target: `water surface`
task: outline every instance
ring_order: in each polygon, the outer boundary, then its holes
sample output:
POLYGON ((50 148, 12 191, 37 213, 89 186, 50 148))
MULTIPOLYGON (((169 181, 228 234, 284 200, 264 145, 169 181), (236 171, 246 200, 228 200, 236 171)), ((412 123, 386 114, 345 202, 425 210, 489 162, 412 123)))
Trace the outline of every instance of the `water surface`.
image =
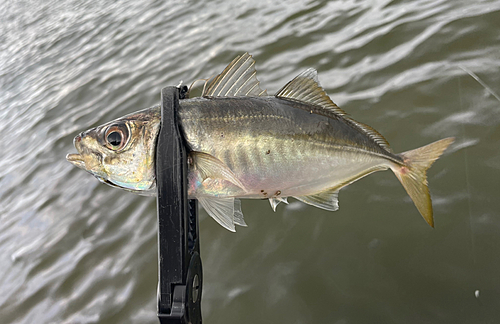
POLYGON ((396 152, 406 151, 452 135, 458 140, 428 172, 437 228, 429 228, 391 172, 376 173, 340 191, 340 210, 333 213, 307 206, 295 201, 273 213, 267 201, 243 201, 243 211, 249 228, 239 228, 236 234, 226 231, 201 211, 201 250, 204 270, 203 321, 208 323, 496 323, 500 318, 500 149, 500 103, 490 91, 500 93, 500 1, 361 1, 303 2, 265 1, 257 3, 234 1, 5 1, 0 3, 0 299, 0 323, 156 323, 157 254, 155 200, 109 188, 65 161, 65 154, 75 151, 71 141, 78 132, 159 102, 161 87, 208 77, 221 71, 234 57, 246 51, 254 55, 262 87, 273 93, 308 66, 318 69, 320 81, 335 102, 357 120, 371 125, 386 137, 396 152), (484 86, 465 71, 479 77, 484 86))

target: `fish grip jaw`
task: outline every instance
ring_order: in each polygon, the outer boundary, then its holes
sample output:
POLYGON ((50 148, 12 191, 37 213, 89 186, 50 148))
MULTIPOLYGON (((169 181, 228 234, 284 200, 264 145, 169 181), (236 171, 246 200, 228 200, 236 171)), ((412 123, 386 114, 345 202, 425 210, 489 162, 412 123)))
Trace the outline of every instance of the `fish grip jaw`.
POLYGON ((188 200, 187 187, 187 156, 188 152, 185 141, 180 130, 178 120, 179 100, 187 97, 187 86, 163 88, 161 94, 161 122, 156 147, 157 210, 158 218, 158 294, 157 315, 160 323, 202 323, 201 316, 202 268, 201 264, 197 208, 197 200, 188 200))

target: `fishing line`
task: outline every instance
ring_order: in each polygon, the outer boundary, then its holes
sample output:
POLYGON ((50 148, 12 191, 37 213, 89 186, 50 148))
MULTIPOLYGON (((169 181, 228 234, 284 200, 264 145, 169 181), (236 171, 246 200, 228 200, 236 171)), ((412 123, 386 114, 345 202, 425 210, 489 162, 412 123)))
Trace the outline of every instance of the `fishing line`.
MULTIPOLYGON (((468 173, 468 163, 467 148, 464 148, 464 158, 465 168, 466 174, 465 174, 467 190, 468 199, 469 219, 469 225, 471 233, 471 241, 473 252, 473 258, 474 264, 477 268, 475 254, 474 252, 475 250, 474 238, 472 226, 471 200, 470 187, 470 183, 468 173)), ((468 74, 486 89, 486 91, 494 97, 500 102, 500 96, 496 93, 484 82, 473 72, 469 70, 464 66, 458 65, 460 68, 468 74)), ((459 88, 460 108, 462 109, 461 83, 460 78, 459 77, 458 81, 459 83, 459 88)), ((474 293, 475 297, 478 299, 480 294, 480 290, 478 288, 474 293)), ((465 128, 462 122, 462 135, 465 140, 465 128)))
MULTIPOLYGON (((462 65, 458 65, 459 69, 460 68, 467 73, 479 83, 492 95, 500 102, 500 96, 498 95, 485 83, 473 72, 469 70, 463 66, 462 65)), ((459 90, 460 88, 460 80, 459 82, 459 90)))
MULTIPOLYGON (((470 186, 469 171, 468 160, 467 149, 465 146, 463 152, 464 156, 465 174, 466 187, 469 217, 469 225, 471 236, 470 234, 470 239, 472 247, 472 252, 473 262, 475 266, 476 264, 474 235, 472 225, 471 199, 470 186)), ((459 99, 460 111, 464 110, 463 109, 462 100, 462 96, 461 77, 459 77, 458 80, 459 99)), ((465 143, 466 140, 465 133, 465 128, 463 123, 461 123, 462 137, 465 143)), ((463 70, 468 72, 465 69, 463 70)))

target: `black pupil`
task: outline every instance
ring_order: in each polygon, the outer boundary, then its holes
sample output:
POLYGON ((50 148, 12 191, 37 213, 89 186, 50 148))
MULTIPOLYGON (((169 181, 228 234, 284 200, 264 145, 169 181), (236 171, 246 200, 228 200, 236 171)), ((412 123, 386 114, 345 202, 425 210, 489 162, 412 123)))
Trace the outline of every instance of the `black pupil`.
POLYGON ((122 140, 121 134, 118 132, 115 131, 108 134, 107 139, 109 143, 113 146, 118 146, 121 144, 122 140))

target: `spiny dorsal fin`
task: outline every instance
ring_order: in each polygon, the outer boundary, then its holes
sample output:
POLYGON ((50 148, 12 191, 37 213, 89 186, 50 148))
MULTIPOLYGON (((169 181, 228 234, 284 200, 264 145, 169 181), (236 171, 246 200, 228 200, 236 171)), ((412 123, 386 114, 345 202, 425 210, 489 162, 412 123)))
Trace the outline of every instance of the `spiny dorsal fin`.
POLYGON ((383 148, 391 153, 392 151, 386 139, 379 133, 371 127, 362 123, 358 122, 351 118, 331 100, 319 83, 316 69, 309 68, 300 74, 287 84, 275 95, 276 97, 294 100, 314 105, 320 109, 311 109, 311 112, 329 117, 338 119, 340 116, 351 125, 367 135, 383 148))
POLYGON ((365 124, 359 122, 349 117, 345 116, 344 119, 347 120, 363 131, 366 134, 379 145, 387 151, 392 153, 392 150, 387 140, 377 131, 371 127, 365 124))
POLYGON ((257 80, 255 66, 255 61, 249 53, 244 53, 233 60, 208 86, 202 94, 202 96, 224 97, 233 96, 267 96, 267 92, 259 87, 259 81, 257 80))
POLYGON ((343 110, 338 107, 329 97, 319 83, 316 69, 310 68, 301 73, 288 83, 279 91, 274 96, 278 98, 288 99, 310 104, 321 107, 320 111, 313 111, 311 112, 322 114, 331 117, 337 118, 346 114, 343 110))

